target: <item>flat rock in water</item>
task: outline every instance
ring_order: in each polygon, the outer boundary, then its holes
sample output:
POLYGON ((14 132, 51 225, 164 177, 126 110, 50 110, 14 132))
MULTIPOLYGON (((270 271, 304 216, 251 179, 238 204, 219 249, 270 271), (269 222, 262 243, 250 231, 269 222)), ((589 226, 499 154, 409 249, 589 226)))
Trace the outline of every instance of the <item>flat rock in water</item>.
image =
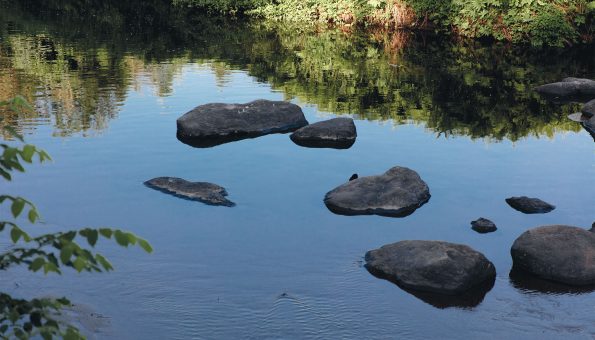
POLYGON ((345 215, 367 215, 372 214, 395 217, 403 217, 409 215, 424 204, 430 199, 430 193, 427 185, 416 172, 408 168, 395 166, 382 175, 362 177, 352 180, 334 189, 326 194, 324 202, 328 209, 335 213, 345 215))
POLYGON ((346 149, 351 147, 355 142, 357 135, 356 128, 353 119, 341 117, 311 124, 301 128, 290 135, 291 140, 296 144, 305 147, 346 149))
POLYGON ((439 241, 432 241, 408 240, 386 245, 365 254, 366 267, 372 274, 390 280, 405 288, 444 294, 460 294, 486 281, 495 279, 496 273, 494 265, 482 254, 468 246, 439 241))
POLYGON ((199 201, 209 205, 234 206, 235 204, 225 198, 228 194, 224 188, 216 184, 205 182, 190 182, 180 178, 170 177, 158 177, 145 182, 143 183, 149 187, 182 198, 199 201))
POLYGON ((526 214, 547 213, 555 209, 555 206, 541 200, 537 198, 531 198, 524 196, 519 197, 510 197, 505 200, 511 207, 518 211, 522 212, 526 214))
POLYGON ((576 227, 561 225, 539 227, 526 231, 516 239, 511 249, 514 268, 528 272, 542 278, 572 285, 590 285, 595 284, 595 234, 584 229, 576 227))
POLYGON ((491 220, 483 218, 478 218, 480 219, 471 222, 472 229, 479 233, 486 233, 493 232, 497 230, 496 226, 491 220))
POLYGON ((180 141, 195 147, 210 147, 221 144, 248 138, 252 138, 274 133, 284 133, 294 131, 308 124, 300 107, 292 103, 280 101, 257 100, 246 104, 233 104, 215 103, 202 105, 195 108, 181 117, 177 120, 177 136, 180 141))
POLYGON ((587 98, 591 99, 595 94, 595 81, 590 79, 574 78, 566 78, 559 82, 547 84, 536 87, 535 90, 541 94, 551 98, 587 98))

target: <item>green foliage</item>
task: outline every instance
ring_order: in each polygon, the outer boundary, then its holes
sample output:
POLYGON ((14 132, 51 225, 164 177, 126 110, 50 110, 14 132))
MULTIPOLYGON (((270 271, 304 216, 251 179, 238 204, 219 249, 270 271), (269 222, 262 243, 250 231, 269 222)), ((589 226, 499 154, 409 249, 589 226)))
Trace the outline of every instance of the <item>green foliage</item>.
MULTIPOLYGON (((10 238, 14 245, 5 252, 0 254, 0 270, 6 270, 13 266, 23 265, 33 272, 42 271, 46 274, 51 272, 62 274, 61 268, 69 267, 79 272, 100 272, 113 270, 111 263, 103 256, 79 245, 79 240, 84 240, 90 248, 94 248, 100 236, 105 239, 113 239, 121 246, 137 245, 147 252, 153 252, 148 242, 131 233, 116 229, 106 228, 93 229, 89 228, 78 230, 31 236, 15 222, 25 214, 29 223, 33 224, 39 220, 39 214, 35 206, 29 201, 21 197, 0 194, 0 204, 9 203, 13 221, 0 221, 0 232, 9 231, 10 238)), ((25 339, 37 336, 47 339, 58 337, 66 339, 80 339, 84 338, 75 327, 64 322, 57 318, 62 308, 71 305, 67 299, 15 299, 7 293, 0 293, 0 337, 25 339)), ((23 163, 33 163, 36 157, 40 163, 51 159, 48 154, 32 145, 12 146, 2 142, 3 151, 0 157, 0 174, 6 180, 12 180, 11 172, 15 171, 24 172, 23 163)), ((0 102, 0 107, 13 111, 32 109, 23 97, 18 96, 10 100, 0 102)), ((22 143, 24 139, 9 126, 0 126, 11 136, 22 143)))
POLYGON ((259 0, 226 1, 210 0, 174 0, 175 3, 209 9, 221 7, 217 12, 240 11, 273 20, 307 23, 357 24, 364 26, 379 24, 392 27, 400 27, 404 26, 430 28, 442 32, 453 32, 464 37, 482 38, 486 37, 498 40, 529 43, 535 46, 550 46, 559 47, 581 41, 593 41, 593 22, 595 2, 584 0, 402 0, 313 0, 306 1, 294 0, 277 0, 273 1, 259 0))

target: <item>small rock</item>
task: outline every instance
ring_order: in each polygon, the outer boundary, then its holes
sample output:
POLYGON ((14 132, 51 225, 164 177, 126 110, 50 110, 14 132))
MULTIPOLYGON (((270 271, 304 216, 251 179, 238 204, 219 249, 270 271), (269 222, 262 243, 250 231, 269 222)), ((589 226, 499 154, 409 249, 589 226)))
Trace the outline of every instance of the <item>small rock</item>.
POLYGON ((525 271, 545 279, 551 280, 571 285, 590 285, 595 284, 595 234, 584 229, 565 225, 555 225, 535 228, 522 233, 515 241, 511 249, 514 268, 525 271))
POLYGON ((180 141, 195 147, 210 147, 221 144, 248 138, 252 138, 274 133, 284 133, 294 131, 308 124, 300 107, 292 103, 280 101, 257 100, 246 104, 233 104, 215 103, 202 105, 197 107, 185 114, 177 120, 177 136, 180 141))
POLYGON ((496 273, 494 265, 482 254, 465 245, 451 243, 439 241, 415 241, 403 241, 383 246, 381 248, 369 251, 365 254, 366 268, 373 274, 390 280, 405 288, 444 294, 460 294, 488 280, 494 280, 496 273))
POLYGON ((522 212, 526 214, 547 213, 555 209, 555 206, 541 200, 537 198, 531 198, 524 196, 519 197, 510 197, 505 200, 511 207, 518 211, 522 212))
POLYGON ((234 206, 235 204, 225 198, 228 194, 224 188, 218 185, 206 182, 190 182, 180 178, 170 177, 158 177, 145 182, 143 183, 149 187, 182 198, 199 201, 209 205, 234 206))
POLYGON ((334 189, 326 194, 324 202, 328 209, 335 213, 345 215, 367 215, 372 214, 395 217, 403 217, 409 215, 424 204, 431 198, 428 186, 414 170, 398 166, 392 168, 382 175, 361 177, 348 182, 334 189))
POLYGON ((291 140, 298 145, 306 147, 325 148, 347 149, 354 144, 357 136, 356 128, 352 118, 336 118, 311 124, 301 128, 290 135, 291 140))
POLYGON ((559 98, 583 98, 595 95, 595 80, 576 78, 565 78, 560 82, 552 83, 539 86, 535 89, 539 93, 548 97, 559 98))
POLYGON ((356 173, 352 175, 349 179, 349 181, 354 181, 352 180, 358 179, 358 174, 356 173))
POLYGON ((479 233, 488 233, 493 232, 497 230, 496 226, 491 220, 483 218, 478 218, 480 219, 471 222, 472 228, 474 230, 479 233))

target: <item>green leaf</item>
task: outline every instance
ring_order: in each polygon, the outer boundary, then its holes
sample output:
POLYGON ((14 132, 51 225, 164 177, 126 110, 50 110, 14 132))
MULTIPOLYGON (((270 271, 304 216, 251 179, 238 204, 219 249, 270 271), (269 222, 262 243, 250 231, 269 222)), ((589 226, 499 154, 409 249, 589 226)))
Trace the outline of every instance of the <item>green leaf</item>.
POLYGON ((73 267, 79 272, 80 272, 84 269, 86 265, 86 261, 81 257, 77 257, 73 263, 73 267))
POLYGON ((44 271, 45 275, 46 274, 50 272, 54 272, 59 274, 60 272, 55 264, 51 262, 47 262, 43 265, 44 271))
POLYGON ((31 223, 35 223, 39 218, 39 216, 36 210, 35 209, 31 209, 28 214, 28 218, 31 223))
POLYGON ((21 213, 25 205, 25 201, 19 198, 16 198, 13 202, 11 208, 12 213, 15 219, 16 218, 21 214, 21 213))
POLYGON ((87 239, 88 243, 92 246, 96 246, 95 245, 98 239, 98 231, 94 229, 90 229, 88 235, 87 234, 87 239))
POLYGON ((97 261, 101 264, 106 271, 114 270, 113 269, 113 267, 109 261, 104 257, 100 254, 96 254, 95 257, 97 261))
POLYGON ((127 234, 119 230, 115 230, 114 235, 115 238, 117 243, 122 246, 127 248, 129 241, 127 234))
POLYGON ((136 240, 138 241, 138 245, 144 250, 148 253, 152 253, 153 252, 153 248, 151 246, 146 240, 139 238, 136 240))
POLYGON ((17 243, 21 236, 22 236, 22 232, 19 228, 15 227, 13 227, 10 234, 12 239, 13 243, 17 243))
POLYGON ((60 254, 60 258, 63 264, 67 265, 70 261, 70 259, 74 251, 74 245, 71 243, 69 243, 61 249, 60 254))
POLYGON ((38 271, 45 263, 45 261, 43 258, 39 257, 38 257, 30 264, 29 269, 30 270, 34 272, 38 271))
POLYGON ((25 145, 22 150, 21 155, 24 161, 30 163, 32 162, 32 158, 35 152, 36 148, 32 145, 25 145))
POLYGON ((112 230, 107 228, 101 228, 100 227, 99 232, 103 237, 110 239, 112 235, 112 230))

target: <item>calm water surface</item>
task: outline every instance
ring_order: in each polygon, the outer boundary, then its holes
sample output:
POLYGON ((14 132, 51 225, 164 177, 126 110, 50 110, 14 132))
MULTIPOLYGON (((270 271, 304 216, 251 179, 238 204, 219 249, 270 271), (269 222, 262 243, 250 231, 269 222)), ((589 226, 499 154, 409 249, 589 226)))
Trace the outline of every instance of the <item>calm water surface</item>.
MULTIPOLYGON (((595 219, 595 163, 593 138, 565 116, 578 108, 576 104, 558 105, 546 102, 530 91, 533 86, 568 75, 595 78, 594 54, 591 46, 562 52, 518 50, 510 47, 446 42, 408 34, 352 36, 339 32, 299 32, 252 23, 189 20, 170 28, 163 21, 181 14, 155 10, 154 20, 131 18, 125 7, 105 23, 93 12, 86 26, 76 22, 68 11, 49 7, 35 10, 23 5, 0 13, 0 100, 21 93, 34 103, 39 113, 4 117, 24 133, 28 142, 44 147, 54 159, 52 163, 33 166, 2 189, 31 199, 42 213, 44 224, 29 227, 40 232, 89 226, 118 226, 147 238, 156 250, 150 255, 105 244, 100 247, 117 269, 106 275, 68 273, 62 277, 37 275, 17 269, 3 273, 2 288, 18 295, 68 296, 79 306, 71 315, 92 339, 353 338, 595 338, 595 293, 558 290, 510 279, 510 245, 521 232, 538 225, 561 224, 589 227, 595 219), (308 121, 314 122, 342 115, 353 116, 358 130, 358 141, 349 150, 311 149, 295 146, 286 135, 271 135, 198 150, 176 140, 176 119, 195 106, 211 102, 241 103, 257 99, 289 100, 302 106, 308 121), (434 299, 421 299, 384 280, 373 277, 363 267, 363 253, 384 244, 408 239, 443 240, 467 244, 484 253, 495 264, 498 274, 494 287, 471 307, 444 306, 434 299), (430 187, 432 199, 407 218, 333 215, 322 203, 324 194, 357 173, 361 176, 380 174, 396 164, 415 169, 430 187), (144 181, 157 176, 172 176, 194 181, 210 181, 226 187, 237 207, 213 207, 167 195, 142 186, 144 181), (551 214, 525 215, 510 208, 503 199, 515 195, 539 197, 558 206, 551 214), (494 220, 499 231, 482 235, 471 231, 469 222, 481 216, 494 220)), ((138 17, 151 18, 151 8, 141 8, 138 17)))

